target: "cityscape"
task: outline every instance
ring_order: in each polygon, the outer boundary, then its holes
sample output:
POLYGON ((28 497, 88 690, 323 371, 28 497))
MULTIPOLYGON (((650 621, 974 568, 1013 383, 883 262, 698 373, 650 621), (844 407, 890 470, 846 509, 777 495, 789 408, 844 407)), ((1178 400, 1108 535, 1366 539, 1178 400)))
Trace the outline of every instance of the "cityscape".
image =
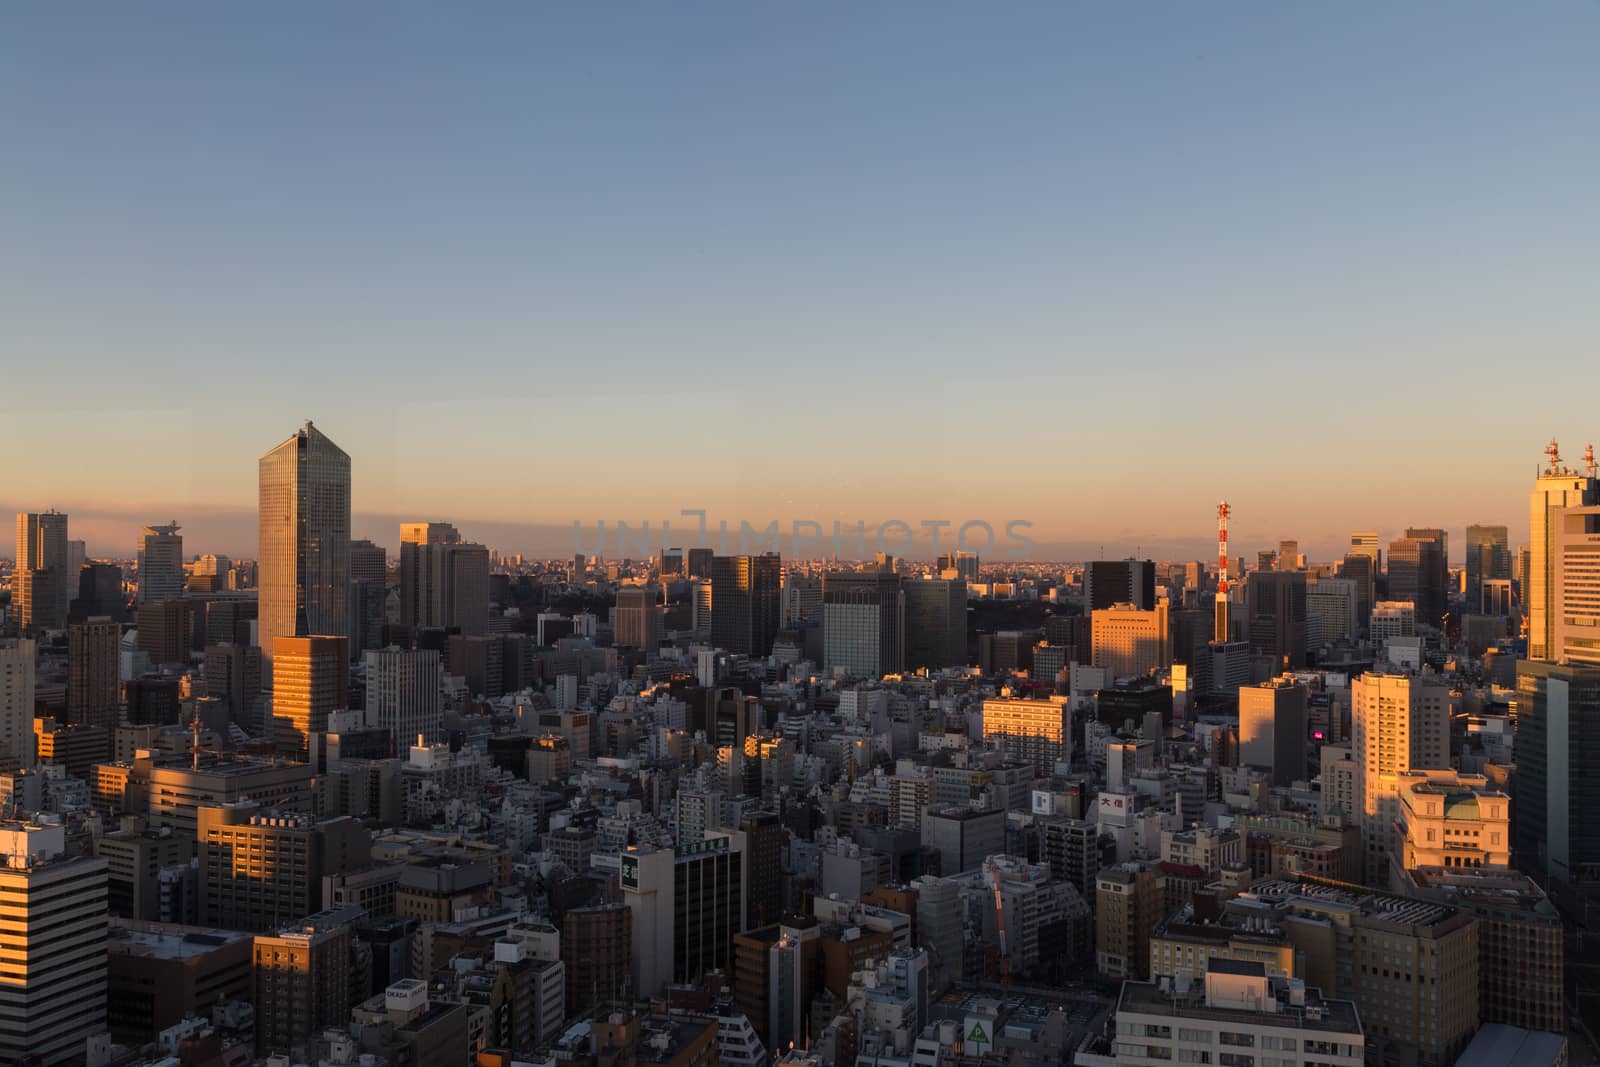
POLYGON ((16 535, 0 547, 0 1067, 1600 1067, 1600 463, 1594 450, 1600 7, 1591 4, 1201 5, 522 5, 56 6, 25 1, 0 11, 0 190, 0 505, 16 535))

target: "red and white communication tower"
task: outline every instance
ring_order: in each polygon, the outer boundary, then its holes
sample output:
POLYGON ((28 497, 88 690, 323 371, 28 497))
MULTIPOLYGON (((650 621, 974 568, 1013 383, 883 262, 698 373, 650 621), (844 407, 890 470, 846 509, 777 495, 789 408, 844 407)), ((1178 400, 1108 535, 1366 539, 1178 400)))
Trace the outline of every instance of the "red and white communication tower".
POLYGON ((1214 639, 1218 642, 1230 641, 1228 568, 1229 564, 1228 541, 1228 521, 1231 507, 1224 501, 1217 506, 1218 528, 1218 582, 1215 606, 1215 632, 1214 639))

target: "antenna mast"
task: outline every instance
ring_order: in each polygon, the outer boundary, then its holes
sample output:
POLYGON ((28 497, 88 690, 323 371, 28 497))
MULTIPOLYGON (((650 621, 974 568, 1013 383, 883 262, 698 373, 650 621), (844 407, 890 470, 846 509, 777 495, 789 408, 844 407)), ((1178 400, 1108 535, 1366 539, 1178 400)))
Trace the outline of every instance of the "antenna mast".
POLYGON ((1217 505, 1218 536, 1218 579, 1215 606, 1215 641, 1224 643, 1230 640, 1230 618, 1228 569, 1229 565, 1228 538, 1228 522, 1231 511, 1229 504, 1225 500, 1217 505))

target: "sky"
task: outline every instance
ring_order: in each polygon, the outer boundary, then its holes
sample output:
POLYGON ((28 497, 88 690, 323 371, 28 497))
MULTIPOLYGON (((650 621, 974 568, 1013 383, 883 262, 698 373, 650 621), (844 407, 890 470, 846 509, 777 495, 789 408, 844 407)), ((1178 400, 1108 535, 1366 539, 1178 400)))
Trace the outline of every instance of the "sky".
POLYGON ((0 4, 0 509, 65 509, 93 552, 129 551, 139 525, 178 518, 193 550, 253 554, 257 457, 310 418, 353 456, 356 529, 394 547, 398 519, 445 518, 508 551, 569 552, 572 522, 658 521, 696 507, 732 522, 1028 521, 1042 552, 1210 557, 1217 500, 1230 500, 1239 552, 1297 537, 1312 558, 1341 554, 1350 529, 1502 522, 1525 538, 1530 477, 1552 435, 1573 460, 1600 430, 1594 402, 1600 321, 1600 2, 1228 3, 680 3, 666 4, 0 4))

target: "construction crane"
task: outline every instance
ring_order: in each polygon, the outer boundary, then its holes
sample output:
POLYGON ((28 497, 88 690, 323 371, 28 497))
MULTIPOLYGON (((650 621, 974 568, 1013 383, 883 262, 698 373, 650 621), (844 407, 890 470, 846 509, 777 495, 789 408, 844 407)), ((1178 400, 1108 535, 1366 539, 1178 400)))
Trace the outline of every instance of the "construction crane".
POLYGON ((1000 954, 999 963, 999 980, 1002 985, 1009 985, 1011 981, 1011 971, 1009 957, 999 870, 998 865, 991 856, 989 863, 989 872, 991 877, 995 902, 1000 954))
POLYGON ((1215 641, 1224 643, 1230 641, 1230 617, 1228 571, 1228 521, 1231 511, 1228 503, 1224 501, 1217 506, 1218 530, 1218 580, 1215 607, 1215 641))

